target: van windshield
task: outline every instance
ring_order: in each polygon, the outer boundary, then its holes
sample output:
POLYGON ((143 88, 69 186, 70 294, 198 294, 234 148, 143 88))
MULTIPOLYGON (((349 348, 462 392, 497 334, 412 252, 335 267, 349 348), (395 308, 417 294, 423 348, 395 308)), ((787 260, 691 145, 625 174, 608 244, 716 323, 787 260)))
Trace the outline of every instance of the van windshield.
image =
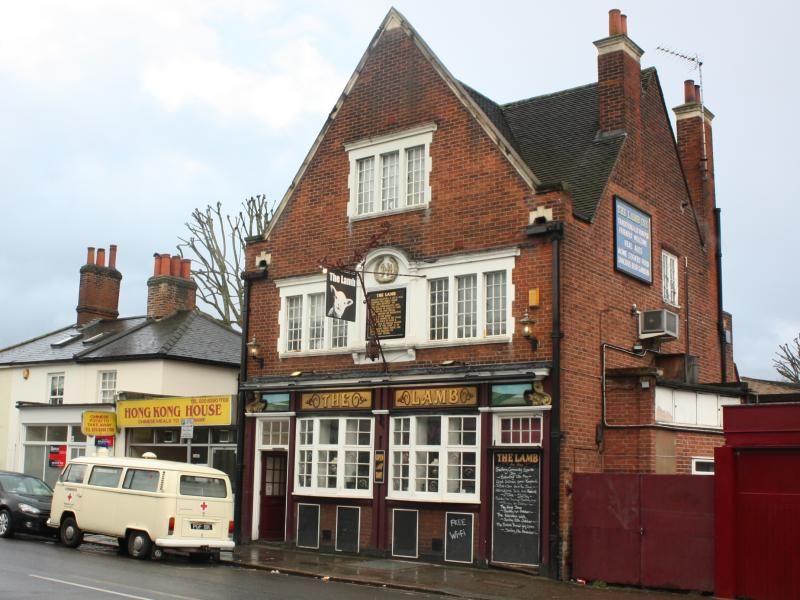
POLYGON ((217 498, 223 498, 227 497, 227 488, 225 479, 208 477, 188 475, 180 475, 180 495, 197 496, 217 498))

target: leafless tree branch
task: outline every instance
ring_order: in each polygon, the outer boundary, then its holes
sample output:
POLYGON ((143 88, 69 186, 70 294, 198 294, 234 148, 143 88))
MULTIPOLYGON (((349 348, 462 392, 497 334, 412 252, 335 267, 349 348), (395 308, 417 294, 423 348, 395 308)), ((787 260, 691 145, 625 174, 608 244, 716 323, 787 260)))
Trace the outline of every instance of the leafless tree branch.
POLYGON ((241 310, 243 283, 240 276, 244 263, 245 239, 264 233, 274 213, 274 205, 268 201, 265 195, 257 195, 244 200, 239 211, 235 215, 223 214, 222 203, 218 202, 203 209, 195 209, 186 225, 189 236, 179 238, 178 251, 182 257, 192 258, 193 264, 192 274, 198 286, 198 299, 224 323, 241 328, 241 310))
POLYGON ((789 343, 780 345, 776 353, 776 357, 773 361, 773 365, 778 373, 786 380, 793 383, 800 383, 800 334, 789 343))

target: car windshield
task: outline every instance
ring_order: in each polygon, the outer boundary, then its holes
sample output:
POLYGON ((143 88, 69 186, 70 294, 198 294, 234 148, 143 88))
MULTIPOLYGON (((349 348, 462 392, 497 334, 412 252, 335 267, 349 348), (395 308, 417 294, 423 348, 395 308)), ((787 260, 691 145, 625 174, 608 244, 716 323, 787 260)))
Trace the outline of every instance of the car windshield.
POLYGON ((39 496, 52 496, 52 490, 46 483, 36 478, 22 475, 10 474, 0 474, 0 484, 5 491, 19 494, 39 496))

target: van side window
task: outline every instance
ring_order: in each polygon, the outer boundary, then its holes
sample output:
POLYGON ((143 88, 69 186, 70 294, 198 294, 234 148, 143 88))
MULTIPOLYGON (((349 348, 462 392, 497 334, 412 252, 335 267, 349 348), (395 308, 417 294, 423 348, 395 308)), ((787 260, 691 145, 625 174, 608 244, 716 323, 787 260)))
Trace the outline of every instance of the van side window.
POLYGON ((88 483, 90 485, 109 487, 116 487, 118 486, 122 469, 117 467, 94 466, 90 475, 88 483))
POLYGON ((159 478, 159 472, 155 471, 138 469, 128 469, 122 485, 123 489, 128 489, 149 492, 155 492, 158 490, 159 478))
POLYGON ((201 496, 215 498, 223 498, 227 497, 227 487, 224 479, 189 475, 180 475, 180 494, 190 496, 201 496))
POLYGON ((86 465, 80 464, 70 464, 64 471, 61 476, 60 481, 67 483, 83 483, 85 473, 86 469, 86 465))

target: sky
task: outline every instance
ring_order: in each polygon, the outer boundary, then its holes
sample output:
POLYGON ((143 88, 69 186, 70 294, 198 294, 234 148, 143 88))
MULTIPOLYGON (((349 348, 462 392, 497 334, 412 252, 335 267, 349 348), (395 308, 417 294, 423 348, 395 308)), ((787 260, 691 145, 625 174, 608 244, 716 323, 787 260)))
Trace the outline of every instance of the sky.
POLYGON ((0 349, 75 322, 80 267, 86 262, 87 247, 118 246, 117 268, 123 273, 119 310, 122 316, 144 315, 154 253, 174 253, 193 210, 220 201, 227 212, 235 212, 245 198, 261 193, 279 202, 391 5, 403 14, 454 76, 500 104, 596 82, 596 51, 592 42, 608 35, 608 9, 618 8, 628 15, 628 34, 645 51, 641 65, 657 67, 668 109, 683 103, 683 80, 701 78, 693 63, 656 50, 658 45, 701 60, 704 101, 714 115, 713 128, 718 205, 722 210, 724 306, 733 315, 735 359, 741 376, 779 379, 771 364, 778 346, 800 334, 800 279, 796 278, 800 213, 800 132, 795 105, 800 92, 796 68, 800 54, 796 40, 800 3, 766 0, 745 9, 735 2, 629 0, 605 3, 594 0, 531 1, 343 0, 0 0, 0 349))

